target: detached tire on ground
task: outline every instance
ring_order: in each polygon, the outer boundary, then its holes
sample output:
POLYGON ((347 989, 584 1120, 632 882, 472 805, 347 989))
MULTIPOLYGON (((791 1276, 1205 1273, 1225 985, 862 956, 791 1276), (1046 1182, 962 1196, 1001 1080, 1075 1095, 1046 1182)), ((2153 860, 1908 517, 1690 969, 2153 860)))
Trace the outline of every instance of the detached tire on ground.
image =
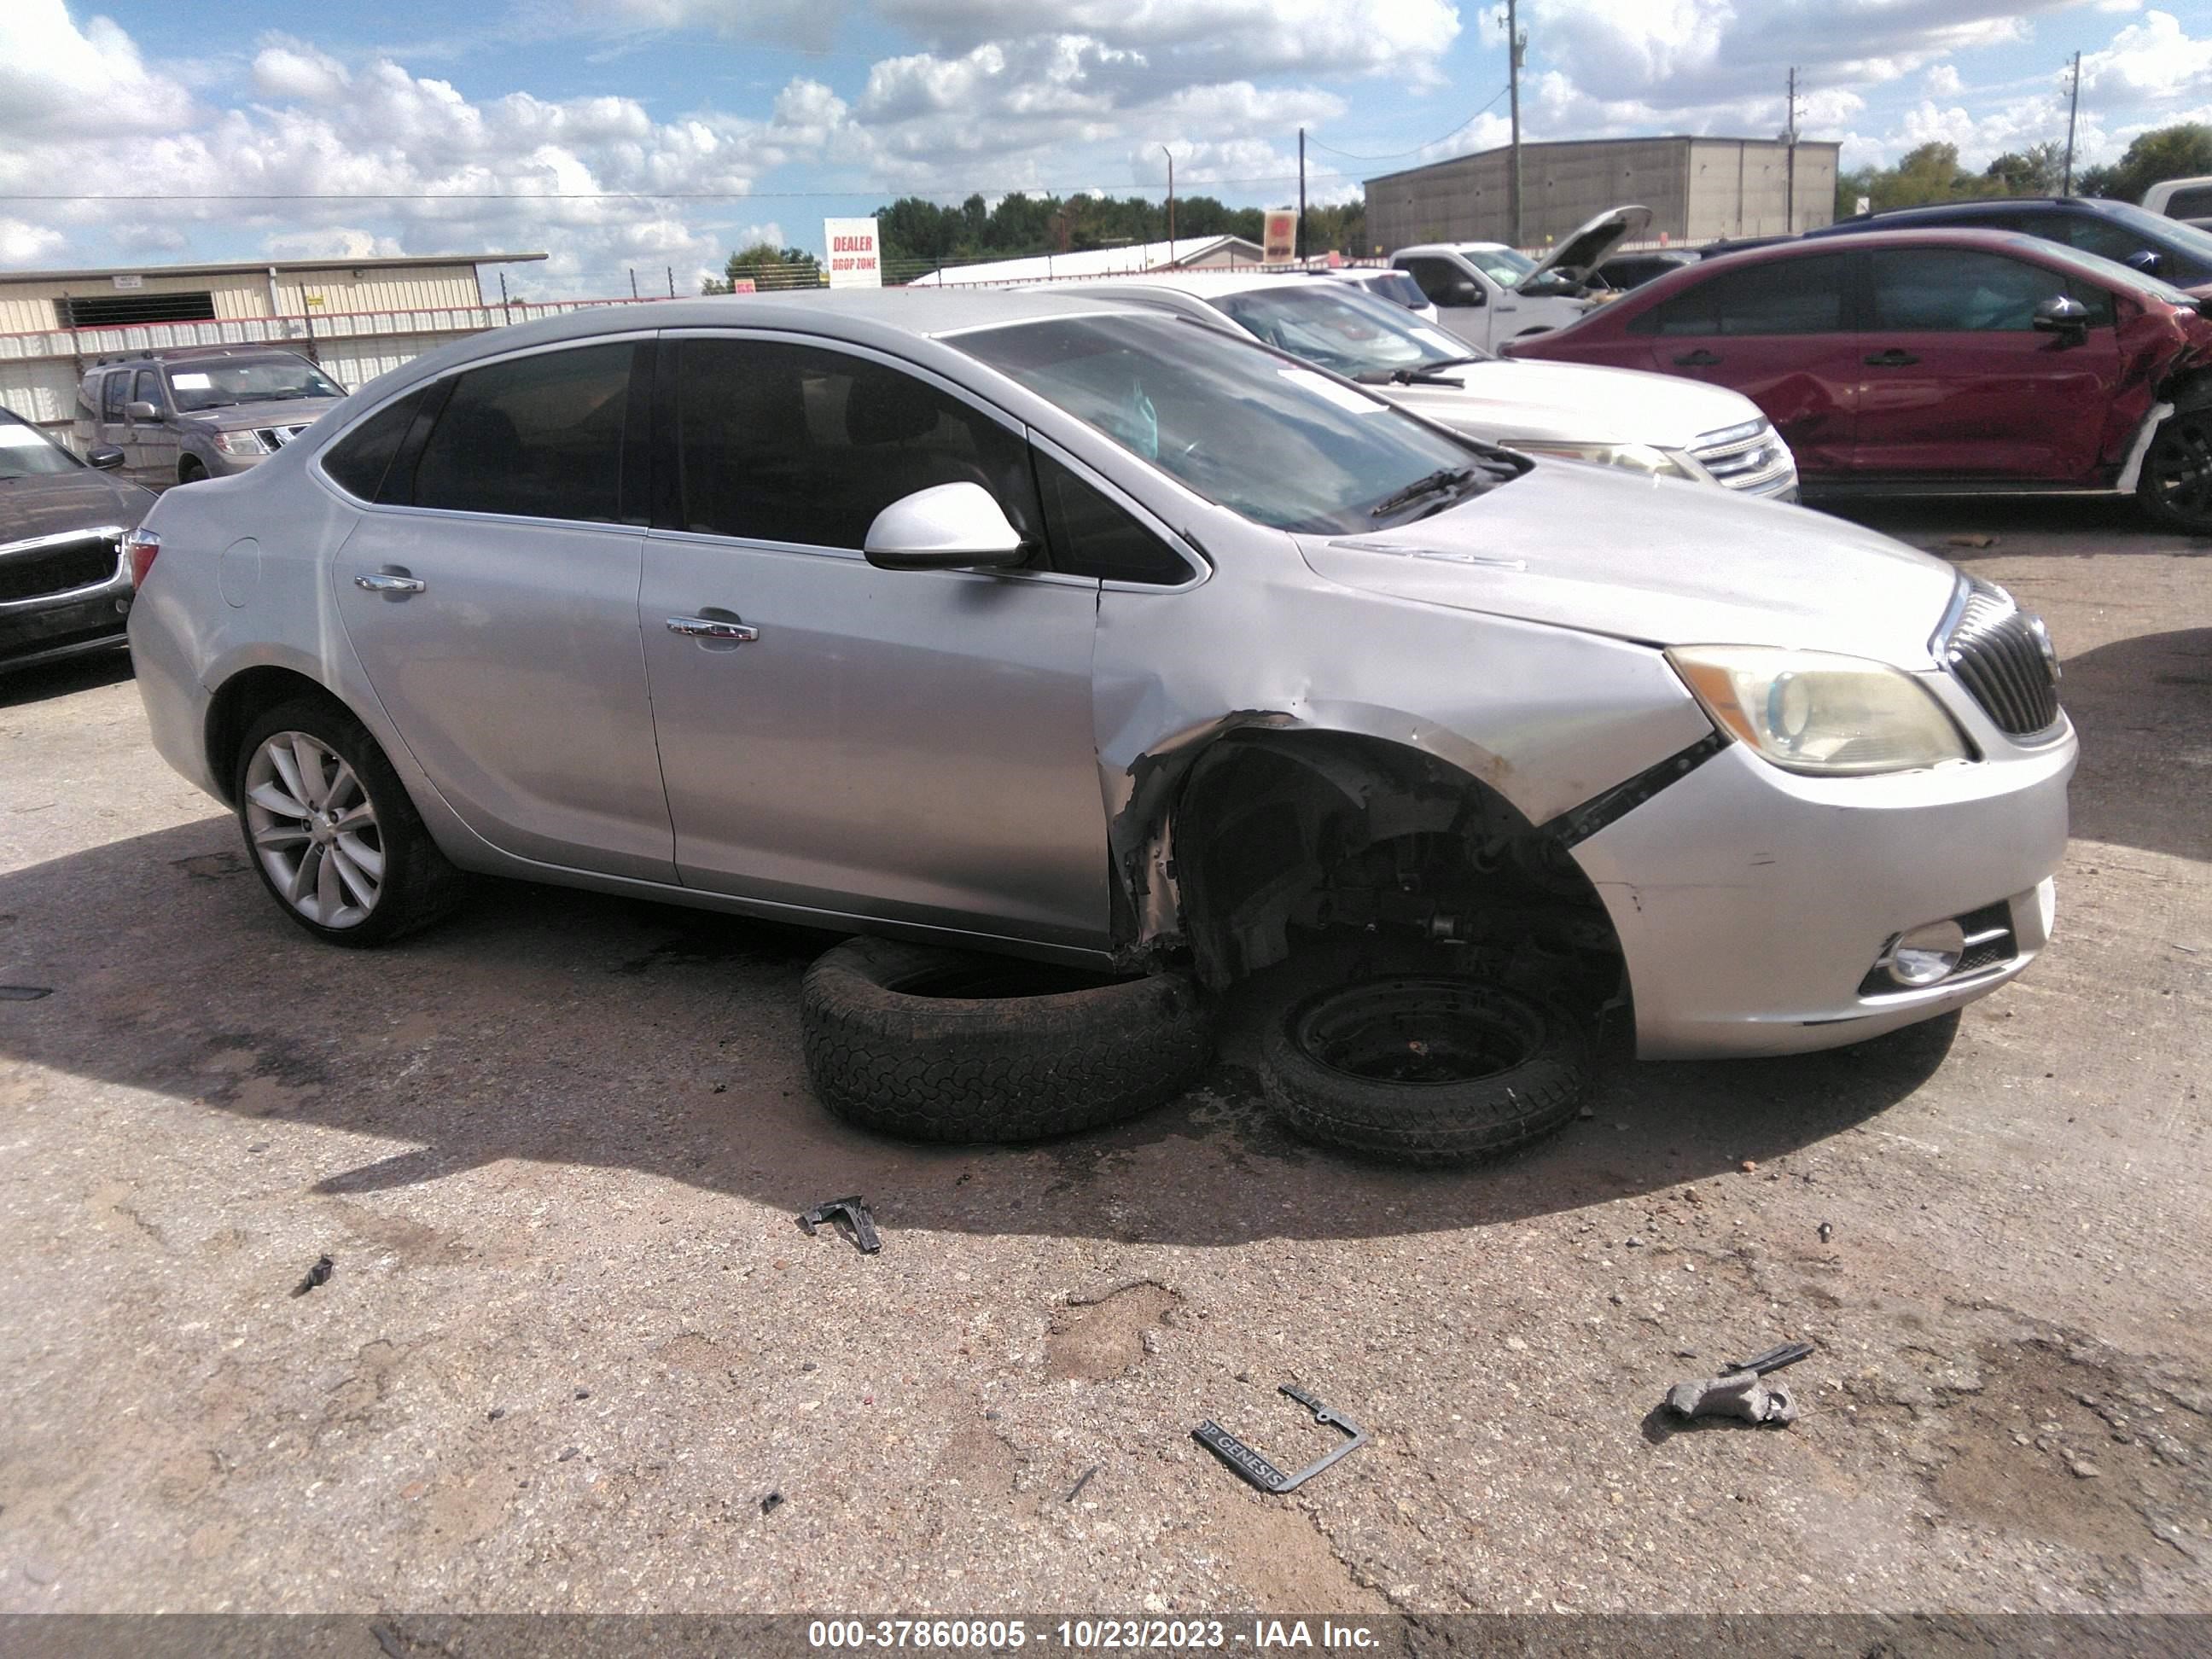
POLYGON ((1266 1021, 1261 1036, 1263 1079, 1272 1105, 1287 1127, 1315 1142, 1406 1163, 1444 1165, 1498 1155, 1540 1138, 1573 1117, 1592 1079, 1590 1050, 1586 1025, 1557 1004, 1467 977, 1407 974, 1338 985, 1293 1001, 1266 1021))
POLYGON ((831 949, 810 969, 801 987, 800 1013, 805 1062, 815 1092, 835 1115, 864 1127, 911 1139, 957 1142, 1014 1142, 1064 1133, 1127 1119, 1172 1098, 1194 1080, 1212 1052, 1212 1016, 1189 975, 1173 972, 1121 981, 1041 964, 884 939, 855 939, 831 949))

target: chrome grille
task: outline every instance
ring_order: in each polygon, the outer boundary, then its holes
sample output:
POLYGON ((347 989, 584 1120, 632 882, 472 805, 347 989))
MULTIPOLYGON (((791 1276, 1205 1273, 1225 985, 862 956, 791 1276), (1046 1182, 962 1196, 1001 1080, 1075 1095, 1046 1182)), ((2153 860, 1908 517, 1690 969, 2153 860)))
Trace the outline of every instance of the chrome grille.
POLYGON ((256 434, 269 452, 274 452, 307 430, 308 422, 293 425, 257 428, 256 434))
POLYGON ((10 548, 0 546, 0 604, 50 598, 106 583, 118 574, 119 553, 116 542, 103 533, 43 538, 10 548))
POLYGON ((2022 611, 2005 590, 1976 578, 1969 578, 1959 616, 1945 637, 1940 654, 1945 664, 2002 732, 2014 737, 2032 737, 2049 730, 2058 720, 2057 665, 2041 622, 2022 611))
POLYGON ((1690 446, 1690 453, 1723 487, 1755 495, 1775 495, 1794 491, 1799 483, 1793 455, 1771 425, 1762 420, 1701 434, 1690 446))

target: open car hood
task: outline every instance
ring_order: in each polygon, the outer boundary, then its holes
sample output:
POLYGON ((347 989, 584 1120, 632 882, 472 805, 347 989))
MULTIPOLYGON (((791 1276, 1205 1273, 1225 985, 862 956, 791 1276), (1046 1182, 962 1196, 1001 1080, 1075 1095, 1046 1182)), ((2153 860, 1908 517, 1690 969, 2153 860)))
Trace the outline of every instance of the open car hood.
POLYGON ((1563 239, 1552 252, 1516 285, 1523 294, 1548 276, 1565 276, 1579 284, 1626 240, 1642 239, 1655 216, 1650 207, 1624 204, 1596 216, 1563 239))

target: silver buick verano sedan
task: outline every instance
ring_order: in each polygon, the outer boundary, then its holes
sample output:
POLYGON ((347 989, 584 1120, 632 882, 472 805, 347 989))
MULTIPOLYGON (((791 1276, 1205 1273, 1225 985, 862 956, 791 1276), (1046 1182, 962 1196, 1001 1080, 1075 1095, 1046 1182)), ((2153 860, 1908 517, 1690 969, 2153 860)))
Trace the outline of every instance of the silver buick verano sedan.
POLYGON ((319 938, 366 945, 425 921, 445 904, 459 868, 1126 971, 1185 960, 1217 988, 1335 935, 1390 930, 1560 964, 1627 1015, 1644 1056, 1782 1053, 1847 1043, 1960 1006, 2019 974, 2047 941, 2075 747, 2045 634, 2000 590, 1882 538, 1789 506, 1485 447, 1304 362, 1202 325, 1074 295, 892 291, 705 300, 566 316, 458 342, 365 387, 250 473, 163 496, 136 539, 131 647, 155 742, 173 765, 236 811, 255 866, 287 912, 319 938))

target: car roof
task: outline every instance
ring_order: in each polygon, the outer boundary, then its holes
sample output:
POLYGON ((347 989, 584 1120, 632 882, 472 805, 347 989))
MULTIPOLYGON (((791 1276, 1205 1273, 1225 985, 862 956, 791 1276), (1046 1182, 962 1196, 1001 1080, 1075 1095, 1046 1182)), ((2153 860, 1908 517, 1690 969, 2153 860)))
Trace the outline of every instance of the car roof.
POLYGON ((1392 258, 1411 255, 1430 255, 1438 253, 1456 253, 1472 252, 1514 252, 1508 244, 1492 241, 1468 240, 1455 242, 1436 242, 1407 246, 1394 251, 1392 258))
POLYGON ((2098 198, 2069 197, 1995 197, 1966 198, 1897 208, 1850 216, 1805 234, 1826 235, 1843 227, 1911 219, 1934 219, 1954 215, 1967 217, 1998 216, 2017 211, 2047 212, 2066 210, 2108 214, 2128 204, 2098 198))
POLYGON ((1922 230, 1872 229, 1860 232, 1800 238, 1761 246, 1713 255, 1685 268, 1703 271, 1769 260, 1838 253, 1856 248, 1895 248, 1908 242, 1917 246, 1962 247, 1988 251, 2047 255, 2052 245, 2049 240, 2018 232, 1932 226, 1922 230))

